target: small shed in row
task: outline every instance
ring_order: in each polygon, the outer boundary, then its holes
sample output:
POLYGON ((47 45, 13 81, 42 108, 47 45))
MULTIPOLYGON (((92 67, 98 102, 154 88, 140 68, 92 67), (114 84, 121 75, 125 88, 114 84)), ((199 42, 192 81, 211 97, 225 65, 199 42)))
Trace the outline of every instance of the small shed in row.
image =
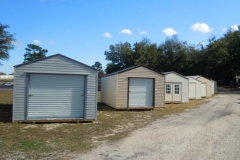
POLYGON ((185 103, 189 102, 189 82, 188 78, 185 77, 177 73, 172 71, 173 72, 163 72, 163 73, 165 76, 165 102, 168 103, 185 103))
POLYGON ((60 121, 91 121, 96 120, 97 110, 97 88, 98 76, 97 71, 91 67, 60 54, 56 54, 42 59, 14 66, 14 83, 13 106, 13 111, 12 122, 31 122, 60 121))
POLYGON ((217 82, 212 79, 211 80, 211 85, 212 87, 211 91, 212 89, 212 94, 216 94, 217 92, 217 82))
POLYGON ((189 99, 201 99, 201 81, 195 79, 189 76, 185 76, 189 79, 189 99))
POLYGON ((137 67, 132 67, 112 73, 102 77, 101 82, 101 101, 106 104, 116 109, 151 109, 161 107, 165 107, 165 97, 164 90, 165 80, 165 76, 162 74, 144 66, 135 66, 137 67))
POLYGON ((209 79, 199 75, 195 76, 190 76, 196 79, 197 80, 201 81, 201 97, 211 97, 212 93, 212 83, 210 79, 209 81, 209 79))

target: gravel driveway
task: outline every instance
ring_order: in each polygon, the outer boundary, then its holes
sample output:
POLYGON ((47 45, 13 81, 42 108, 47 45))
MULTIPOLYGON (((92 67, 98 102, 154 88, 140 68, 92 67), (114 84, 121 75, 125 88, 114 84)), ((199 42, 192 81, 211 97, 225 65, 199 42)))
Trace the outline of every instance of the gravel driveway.
POLYGON ((84 155, 79 155, 78 159, 83 160, 123 160, 127 159, 131 160, 135 159, 142 160, 157 160, 164 159, 162 160, 195 159, 210 159, 235 160, 240 159, 240 93, 232 91, 224 91, 214 98, 208 99, 209 103, 204 105, 197 109, 193 109, 179 115, 173 115, 155 122, 145 128, 139 129, 135 131, 128 137, 116 143, 111 144, 107 143, 103 144, 89 153, 84 155))

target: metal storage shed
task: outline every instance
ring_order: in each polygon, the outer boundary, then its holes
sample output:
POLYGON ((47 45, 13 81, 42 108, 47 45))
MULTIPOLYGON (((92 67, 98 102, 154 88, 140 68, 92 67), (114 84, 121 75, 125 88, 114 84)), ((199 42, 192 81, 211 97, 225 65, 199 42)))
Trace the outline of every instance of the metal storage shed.
POLYGON ((202 76, 198 75, 196 76, 190 76, 192 77, 200 81, 201 81, 201 97, 211 97, 212 93, 211 89, 212 91, 211 84, 211 80, 208 79, 202 76))
POLYGON ((199 81, 189 76, 185 76, 189 79, 189 99, 201 99, 201 81, 199 81))
POLYGON ((63 121, 91 121, 96 120, 97 106, 97 80, 98 82, 97 70, 84 64, 64 56, 60 54, 56 54, 39 60, 14 66, 14 86, 13 109, 13 113, 12 122, 30 122, 63 121))
POLYGON ((211 91, 212 89, 212 94, 218 93, 217 92, 217 82, 212 79, 211 80, 211 84, 212 88, 211 91))
POLYGON ((178 103, 189 102, 189 82, 188 78, 185 77, 175 72, 163 72, 163 73, 165 76, 165 102, 168 103, 178 103))
POLYGON ((101 82, 101 102, 102 102, 116 109, 151 109, 159 107, 165 107, 164 90, 165 76, 149 68, 142 66, 138 66, 136 67, 132 67, 112 73, 102 77, 101 82))

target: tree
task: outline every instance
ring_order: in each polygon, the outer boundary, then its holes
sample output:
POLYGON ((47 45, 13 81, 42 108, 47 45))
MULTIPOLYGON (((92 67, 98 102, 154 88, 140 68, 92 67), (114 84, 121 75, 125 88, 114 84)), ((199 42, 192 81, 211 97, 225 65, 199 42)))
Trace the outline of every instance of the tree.
MULTIPOLYGON (((14 49, 14 47, 13 42, 16 41, 13 34, 11 34, 5 30, 8 28, 11 28, 7 25, 4 25, 0 23, 0 60, 8 60, 10 56, 9 55, 9 50, 14 49)), ((1 62, 0 64, 1 66, 1 62)))
POLYGON ((97 69, 98 73, 98 77, 101 78, 104 74, 103 70, 102 69, 102 64, 100 62, 96 61, 94 65, 91 66, 96 69, 97 69))
POLYGON ((46 57, 46 55, 48 51, 47 49, 43 49, 39 46, 34 44, 29 44, 28 44, 26 49, 25 47, 26 53, 24 55, 24 63, 33 61, 39 59, 46 57))
POLYGON ((6 73, 2 72, 0 72, 0 75, 6 75, 6 73))
POLYGON ((107 64, 106 71, 107 74, 120 70, 125 68, 130 67, 134 65, 133 60, 132 54, 133 52, 132 48, 130 43, 126 42, 124 43, 120 42, 119 44, 111 45, 110 44, 109 51, 105 51, 104 55, 106 56, 106 60, 111 61, 111 62, 107 64))

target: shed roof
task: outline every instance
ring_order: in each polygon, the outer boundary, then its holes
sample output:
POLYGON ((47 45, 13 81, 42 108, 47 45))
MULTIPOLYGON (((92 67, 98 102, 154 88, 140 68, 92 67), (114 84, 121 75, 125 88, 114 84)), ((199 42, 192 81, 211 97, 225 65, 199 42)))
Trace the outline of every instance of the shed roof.
POLYGON ((187 78, 191 78, 199 82, 202 82, 196 79, 191 76, 184 76, 187 78))
POLYGON ((128 71, 134 69, 141 67, 143 67, 153 71, 159 74, 165 75, 160 72, 154 70, 150 68, 143 65, 138 65, 140 66, 134 66, 123 69, 112 73, 108 74, 102 77, 105 77, 118 74, 128 71))
POLYGON ((17 68, 19 67, 33 63, 40 61, 41 61, 55 57, 59 56, 74 62, 87 67, 94 70, 98 70, 85 64, 70 58, 65 56, 61 54, 55 54, 44 58, 43 58, 29 62, 20 64, 18 65, 13 66, 17 68))
POLYGON ((197 79, 201 77, 205 78, 209 80, 211 79, 205 77, 201 75, 195 75, 193 76, 187 76, 189 77, 193 77, 191 78, 197 79))
POLYGON ((188 80, 189 79, 184 76, 178 73, 173 71, 168 71, 170 72, 163 72, 161 73, 165 75, 172 74, 170 73, 176 74, 188 80))

